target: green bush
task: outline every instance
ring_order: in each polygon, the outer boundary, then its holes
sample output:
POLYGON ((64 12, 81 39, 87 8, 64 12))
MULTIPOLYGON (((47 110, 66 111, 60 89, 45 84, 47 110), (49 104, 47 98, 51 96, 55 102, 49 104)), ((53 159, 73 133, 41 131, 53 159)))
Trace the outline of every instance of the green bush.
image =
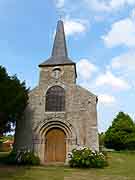
POLYGON ((15 151, 11 151, 11 153, 6 157, 5 162, 7 164, 14 164, 12 165, 18 164, 17 159, 17 152, 15 151))
POLYGON ((75 149, 72 151, 71 158, 69 162, 69 163, 71 167, 84 168, 102 168, 108 165, 106 156, 103 155, 103 153, 95 151, 92 151, 88 148, 78 148, 80 149, 75 149))
POLYGON ((16 151, 12 151, 8 156, 6 160, 7 165, 8 164, 19 165, 38 165, 40 164, 40 160, 38 156, 36 156, 33 152, 27 151, 21 151, 23 152, 19 151, 18 152, 16 151))
POLYGON ((27 153, 23 153, 21 157, 21 164, 26 165, 39 165, 40 163, 39 157, 34 155, 34 153, 32 152, 25 152, 27 153))
POLYGON ((115 119, 113 120, 112 124, 108 129, 105 134, 104 139, 104 143, 106 148, 114 149, 118 151, 123 150, 135 150, 135 124, 134 122, 129 115, 122 112, 119 112, 115 119))

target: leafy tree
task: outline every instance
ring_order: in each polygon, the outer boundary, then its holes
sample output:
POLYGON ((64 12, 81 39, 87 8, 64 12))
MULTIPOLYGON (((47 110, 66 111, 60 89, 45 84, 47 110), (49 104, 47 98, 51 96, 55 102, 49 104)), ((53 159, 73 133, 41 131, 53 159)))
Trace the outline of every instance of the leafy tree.
POLYGON ((102 152, 102 148, 104 147, 104 141, 105 133, 101 132, 100 134, 99 132, 99 147, 102 152))
POLYGON ((0 136, 4 135, 2 134, 8 132, 11 130, 11 123, 15 124, 16 121, 20 119, 22 115, 27 104, 28 96, 28 90, 26 87, 25 82, 20 82, 16 75, 12 76, 9 76, 5 68, 1 66, 0 67, 0 136))
POLYGON ((105 134, 104 141, 105 145, 107 148, 111 148, 117 150, 131 150, 135 149, 135 125, 133 121, 129 115, 122 112, 119 112, 115 119, 113 120, 112 124, 106 132, 105 134))

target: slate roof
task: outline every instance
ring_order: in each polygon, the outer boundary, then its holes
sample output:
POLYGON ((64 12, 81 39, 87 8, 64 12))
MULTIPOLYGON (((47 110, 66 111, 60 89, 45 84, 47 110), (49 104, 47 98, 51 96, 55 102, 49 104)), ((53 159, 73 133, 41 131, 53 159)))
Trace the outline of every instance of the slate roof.
POLYGON ((39 67, 49 66, 56 65, 66 65, 71 64, 75 65, 75 63, 71 60, 68 58, 68 54, 67 49, 65 35, 63 21, 61 20, 59 20, 57 26, 55 38, 53 46, 52 53, 51 57, 47 60, 39 65, 39 67))

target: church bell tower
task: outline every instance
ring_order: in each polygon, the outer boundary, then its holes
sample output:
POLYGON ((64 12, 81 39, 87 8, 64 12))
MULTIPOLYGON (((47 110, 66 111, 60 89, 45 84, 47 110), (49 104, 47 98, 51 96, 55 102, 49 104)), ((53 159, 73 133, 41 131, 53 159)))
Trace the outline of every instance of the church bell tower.
POLYGON ((52 83, 52 81, 58 82, 56 81, 58 81, 62 83, 66 83, 71 84, 76 83, 76 79, 77 75, 76 70, 76 65, 73 61, 69 59, 67 49, 65 35, 63 21, 61 20, 59 20, 57 26, 56 33, 53 46, 51 57, 47 60, 38 66, 41 68, 40 74, 40 78, 39 85, 44 86, 44 84, 52 83))

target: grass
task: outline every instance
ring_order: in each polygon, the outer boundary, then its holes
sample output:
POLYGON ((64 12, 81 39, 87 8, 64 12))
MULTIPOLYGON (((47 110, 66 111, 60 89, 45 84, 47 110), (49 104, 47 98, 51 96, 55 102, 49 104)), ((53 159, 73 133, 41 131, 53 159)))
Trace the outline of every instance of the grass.
MULTIPOLYGON (((28 167, 24 167, 8 166, 0 165, 0 180, 64 180, 114 180, 135 180, 135 153, 129 152, 109 152, 108 154, 109 162, 109 166, 103 169, 72 169, 68 167, 64 167, 56 166, 58 167, 52 166, 48 166, 28 167)), ((0 160, 1 162, 1 157, 5 156, 7 154, 0 153, 0 160)))

